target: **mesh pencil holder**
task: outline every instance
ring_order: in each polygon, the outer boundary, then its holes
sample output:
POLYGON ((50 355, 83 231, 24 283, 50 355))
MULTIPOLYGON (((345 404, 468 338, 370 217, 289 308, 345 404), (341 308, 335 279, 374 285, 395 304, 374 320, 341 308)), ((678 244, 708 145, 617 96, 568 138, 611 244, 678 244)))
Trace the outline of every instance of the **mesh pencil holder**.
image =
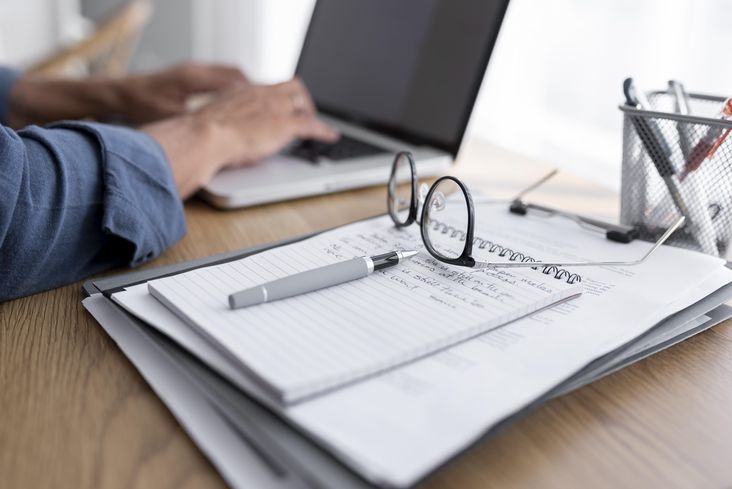
POLYGON ((683 228, 675 233, 669 240, 669 244, 718 256, 726 257, 732 237, 732 135, 726 137, 732 126, 732 121, 720 119, 717 115, 725 103, 725 98, 695 94, 689 94, 690 115, 674 113, 675 99, 669 92, 658 91, 647 94, 653 111, 620 105, 624 118, 621 191, 621 223, 637 227, 641 239, 655 241, 681 214, 687 218, 683 228))

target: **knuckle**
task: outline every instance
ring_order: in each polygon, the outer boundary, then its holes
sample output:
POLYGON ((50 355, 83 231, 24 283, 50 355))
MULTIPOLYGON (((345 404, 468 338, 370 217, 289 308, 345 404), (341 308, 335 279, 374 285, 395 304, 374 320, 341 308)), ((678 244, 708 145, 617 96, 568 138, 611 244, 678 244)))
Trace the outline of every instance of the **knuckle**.
POLYGON ((225 69, 228 74, 233 77, 241 78, 245 78, 245 76, 243 72, 238 68, 233 66, 227 66, 225 69))
POLYGON ((194 71, 198 68, 194 62, 189 61, 182 63, 179 67, 180 71, 184 73, 185 74, 189 74, 194 71))
POLYGON ((179 66, 178 71, 178 75, 181 79, 185 80, 189 80, 193 78, 197 77, 200 71, 200 66, 192 62, 185 62, 179 66))

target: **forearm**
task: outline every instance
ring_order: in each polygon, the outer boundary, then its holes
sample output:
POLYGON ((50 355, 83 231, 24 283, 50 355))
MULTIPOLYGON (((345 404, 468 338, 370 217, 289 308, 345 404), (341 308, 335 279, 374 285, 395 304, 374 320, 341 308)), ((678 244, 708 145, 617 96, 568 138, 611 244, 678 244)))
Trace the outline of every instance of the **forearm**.
POLYGON ((11 127, 21 128, 31 124, 42 125, 53 121, 90 118, 95 119, 107 118, 119 112, 122 105, 120 82, 110 79, 66 80, 53 80, 28 77, 17 81, 10 92, 7 122, 11 127))
POLYGON ((0 147, 3 157, 0 161, 0 248, 0 301, 69 283, 114 266, 136 265, 153 258, 181 237, 185 231, 184 215, 165 156, 155 142, 137 131, 98 124, 71 122, 44 128, 35 127, 16 133, 0 125, 0 147))

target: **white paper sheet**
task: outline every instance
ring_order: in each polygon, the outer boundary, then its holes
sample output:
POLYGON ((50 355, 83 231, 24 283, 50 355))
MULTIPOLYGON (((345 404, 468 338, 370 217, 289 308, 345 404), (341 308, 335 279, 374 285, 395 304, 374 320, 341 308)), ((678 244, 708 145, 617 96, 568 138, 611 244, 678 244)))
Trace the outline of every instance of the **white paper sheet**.
MULTIPOLYGON (((672 313, 682 309, 732 281, 732 272, 722 266, 724 261, 692 252, 665 247, 639 267, 583 269, 585 292, 581 298, 518 321, 443 352, 284 410, 283 414, 293 420, 370 480, 395 486, 410 485, 476 439, 489 428, 526 405, 598 357, 626 343, 672 313)), ((508 245, 528 250, 539 259, 571 258, 618 259, 638 257, 649 245, 645 243, 622 245, 607 242, 602 236, 575 229, 573 224, 557 219, 546 220, 511 216, 480 205, 477 218, 489 220, 492 236, 508 245)), ((141 290, 136 293, 141 303, 129 300, 136 292, 131 291, 115 294, 115 299, 155 323, 157 314, 166 310, 141 290)), ((192 350, 201 349, 185 324, 168 314, 167 332, 173 337, 189 334, 192 350)))
POLYGON ((277 474, 263 461, 258 453, 234 430, 226 419, 199 393, 192 391, 190 383, 168 363, 160 358, 160 354, 150 343, 139 337, 139 333, 120 321, 112 304, 101 293, 84 299, 83 304, 138 368, 152 388, 165 400, 169 408, 230 485, 237 489, 259 488, 264 489, 294 489, 302 486, 277 474))
MULTIPOLYGON (((285 401, 299 400, 411 361, 485 332, 580 293, 581 287, 529 268, 516 270, 489 270, 479 273, 468 273, 469 269, 443 264, 425 253, 363 279, 287 299, 232 311, 226 300, 230 293, 294 273, 358 256, 373 255, 395 249, 413 249, 420 244, 418 227, 397 230, 386 217, 348 225, 296 243, 221 265, 203 268, 149 282, 150 292, 175 313, 227 350, 229 354, 285 401)), ((456 237, 448 242, 463 245, 456 237)))

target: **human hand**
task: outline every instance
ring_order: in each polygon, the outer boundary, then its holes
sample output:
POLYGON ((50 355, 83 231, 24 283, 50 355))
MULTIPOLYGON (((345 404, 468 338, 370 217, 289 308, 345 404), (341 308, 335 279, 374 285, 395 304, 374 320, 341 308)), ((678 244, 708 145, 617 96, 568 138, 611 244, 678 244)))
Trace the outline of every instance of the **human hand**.
POLYGON ((221 65, 186 63, 156 73, 118 78, 93 78, 82 80, 67 80, 26 77, 17 81, 11 90, 9 104, 8 122, 12 127, 19 128, 29 124, 43 124, 64 119, 119 119, 132 124, 141 124, 182 114, 186 109, 186 101, 189 96, 202 93, 216 93, 250 85, 245 76, 237 68, 221 65))
POLYGON ((182 114, 186 111, 186 102, 190 96, 198 94, 217 93, 238 88, 249 87, 250 83, 240 70, 232 66, 211 64, 186 63, 161 71, 145 75, 132 76, 113 81, 118 95, 118 113, 128 122, 134 124, 142 124, 182 114))
POLYGON ((222 95, 196 112, 145 126, 141 128, 160 142, 169 159, 181 198, 187 198, 207 182, 223 167, 251 164, 278 151, 295 138, 320 140, 330 142, 337 140, 338 133, 318 119, 314 105, 304 85, 299 80, 295 79, 284 83, 268 86, 253 86, 235 89, 222 95))

